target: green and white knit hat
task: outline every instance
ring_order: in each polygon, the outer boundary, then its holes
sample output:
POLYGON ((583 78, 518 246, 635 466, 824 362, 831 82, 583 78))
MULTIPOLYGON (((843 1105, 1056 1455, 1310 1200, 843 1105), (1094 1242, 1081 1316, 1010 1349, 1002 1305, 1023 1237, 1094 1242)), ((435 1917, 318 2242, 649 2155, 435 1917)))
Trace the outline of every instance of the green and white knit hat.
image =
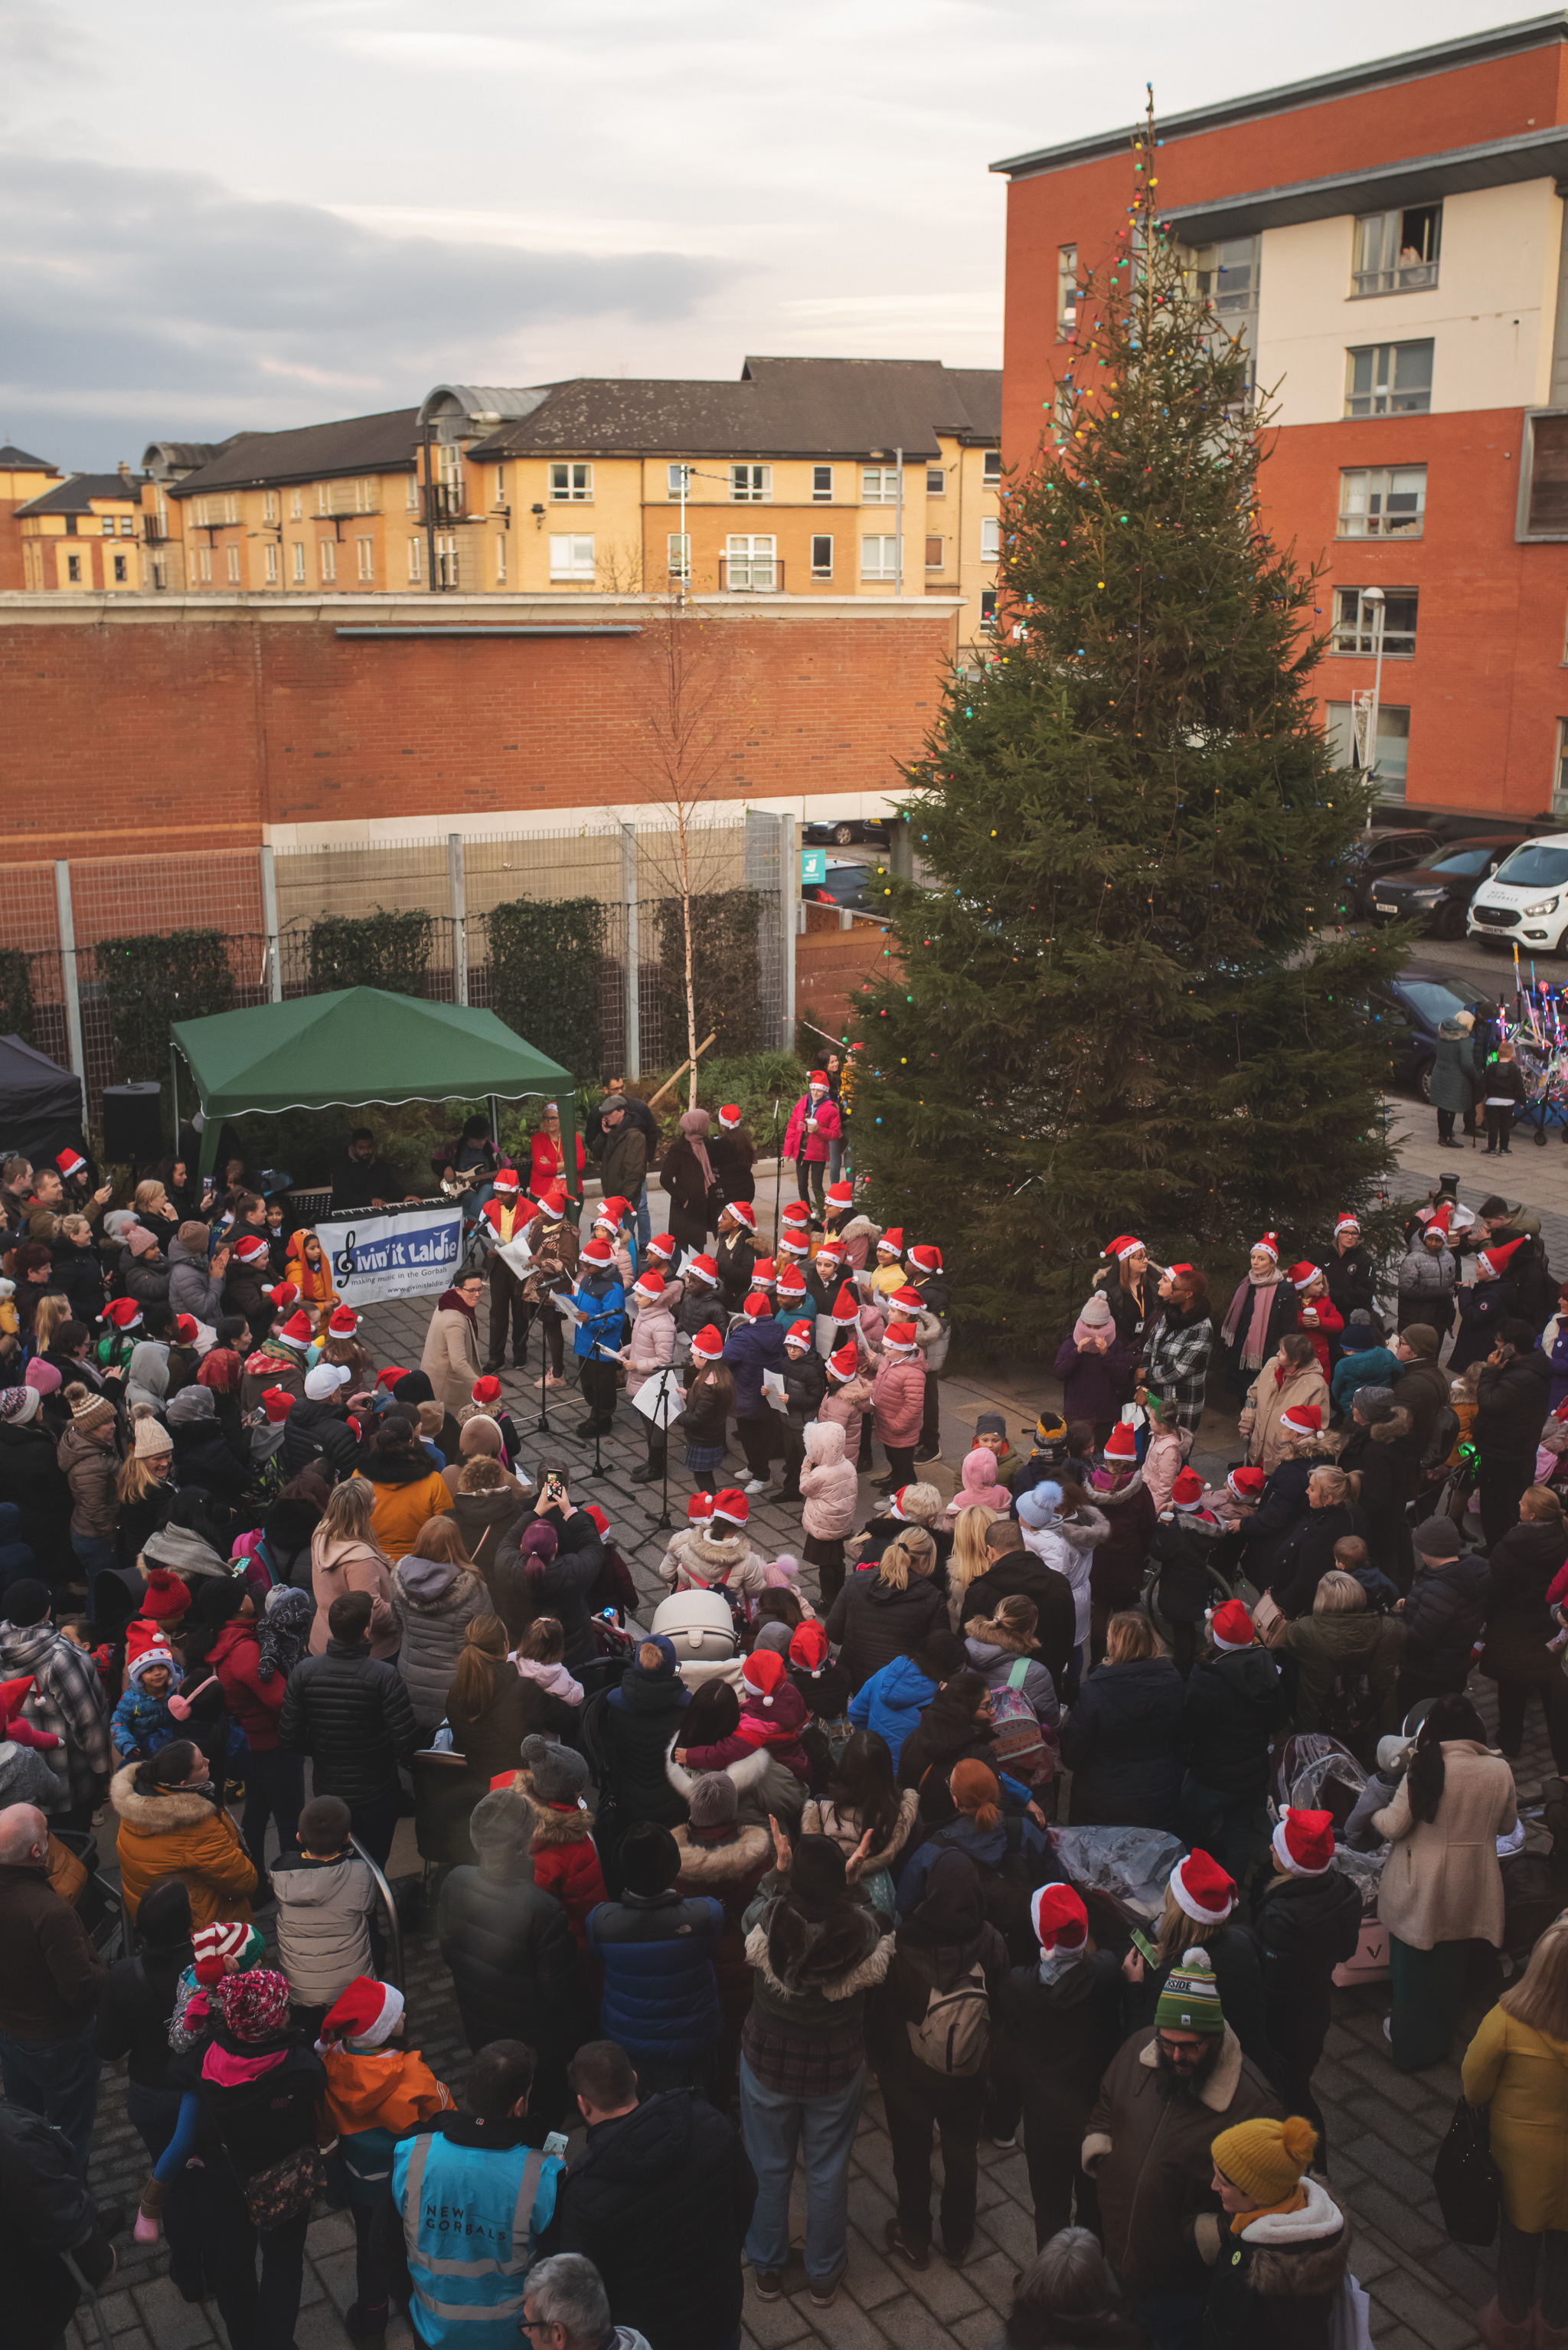
POLYGON ((1220 2035, 1225 2027, 1213 1969, 1201 1947, 1192 1947, 1171 1970, 1157 2003, 1156 2028, 1220 2035))

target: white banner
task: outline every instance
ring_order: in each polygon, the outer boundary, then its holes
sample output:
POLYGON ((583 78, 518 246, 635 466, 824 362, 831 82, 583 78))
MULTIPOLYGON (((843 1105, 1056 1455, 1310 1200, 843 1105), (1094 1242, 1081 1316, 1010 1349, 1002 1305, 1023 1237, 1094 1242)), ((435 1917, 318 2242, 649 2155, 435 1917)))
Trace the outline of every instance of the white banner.
POLYGON ((462 1211, 456 1206, 389 1214, 369 1211, 318 1222, 315 1229, 332 1272, 333 1284, 344 1302, 355 1308, 410 1294, 439 1293, 451 1286, 462 1256, 462 1211))

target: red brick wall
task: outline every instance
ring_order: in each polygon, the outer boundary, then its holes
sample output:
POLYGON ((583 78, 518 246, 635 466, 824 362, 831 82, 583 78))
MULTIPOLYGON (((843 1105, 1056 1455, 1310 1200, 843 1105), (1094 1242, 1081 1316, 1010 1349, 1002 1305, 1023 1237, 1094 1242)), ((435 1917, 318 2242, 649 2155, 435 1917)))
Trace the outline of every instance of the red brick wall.
POLYGON ((795 1007, 797 1020, 806 1021, 831 1036, 841 1037, 845 1033, 849 1007, 867 981, 874 984, 889 968, 884 953, 889 943, 889 934, 868 923, 859 921, 847 932, 836 929, 812 930, 795 940, 795 1007))
MULTIPOLYGON (((265 827, 450 815, 455 825, 529 813, 572 812, 658 798, 638 772, 646 712, 659 699, 654 638, 352 641, 334 634, 349 618, 407 621, 407 609, 308 616, 243 609, 189 619, 62 613, 57 603, 43 623, 17 609, 0 614, 0 775, 16 853, 30 858, 151 853, 164 846, 231 847, 259 841, 265 827)), ((826 797, 898 788, 898 763, 915 755, 940 707, 941 675, 954 650, 953 615, 940 610, 884 619, 819 616, 724 619, 722 706, 736 749, 720 790, 742 798, 826 797)))

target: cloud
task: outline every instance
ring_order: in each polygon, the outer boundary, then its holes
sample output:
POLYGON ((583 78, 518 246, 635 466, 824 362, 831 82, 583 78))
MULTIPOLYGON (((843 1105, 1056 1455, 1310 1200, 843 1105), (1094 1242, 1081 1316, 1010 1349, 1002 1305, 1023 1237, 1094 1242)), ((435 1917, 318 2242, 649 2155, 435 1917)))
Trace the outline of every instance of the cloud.
POLYGON ((8 433, 47 442, 61 462, 83 468, 115 462, 140 437, 194 437, 305 421, 349 408, 411 404, 436 380, 537 381, 542 338, 593 321, 625 320, 628 328, 683 317, 733 275, 722 260, 659 251, 539 251, 382 233, 313 203, 249 200, 203 174, 69 160, 0 159, 0 197, 9 225, 0 255, 0 421, 8 433))

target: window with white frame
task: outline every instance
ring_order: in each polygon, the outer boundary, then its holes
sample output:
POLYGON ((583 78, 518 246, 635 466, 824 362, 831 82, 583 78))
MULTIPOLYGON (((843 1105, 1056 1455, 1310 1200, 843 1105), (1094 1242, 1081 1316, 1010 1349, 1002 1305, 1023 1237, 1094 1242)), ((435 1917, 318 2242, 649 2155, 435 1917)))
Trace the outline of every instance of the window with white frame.
POLYGON ((549 540, 550 577, 552 580, 592 583, 596 575, 595 541, 592 534, 551 534, 549 540))
POLYGON ((1057 289, 1057 340, 1071 340, 1075 331, 1078 286, 1077 249, 1075 244, 1060 246, 1058 255, 1057 289))
POLYGON ((299 488, 296 488, 291 492, 290 507, 290 519, 299 519, 303 518, 303 491, 299 488))
POLYGON ((100 522, 100 536, 107 537, 113 537, 116 534, 116 525, 115 518, 111 516, 104 516, 100 522))
POLYGON ((505 502, 505 465, 497 465, 495 472, 495 502, 499 504, 505 502))
POLYGON ((292 542, 292 578, 295 585, 305 585, 306 580, 306 562, 305 544, 301 541, 292 542))
MULTIPOLYGON (((1358 587, 1336 587, 1332 648, 1336 653, 1372 656, 1377 651, 1377 603, 1367 600, 1365 589, 1358 587)), ((1383 603, 1382 650, 1386 659, 1412 659, 1416 647, 1418 592, 1411 588, 1386 590, 1383 603)))
POLYGON ((815 503, 832 503, 834 496, 834 467, 830 464, 818 464, 813 466, 812 496, 815 503))
POLYGON ((263 522, 267 525, 275 525, 279 517, 279 503, 276 492, 269 490, 264 493, 263 506, 263 522))
POLYGON ((731 535, 727 537, 724 580, 725 588, 732 591, 774 592, 777 583, 776 538, 770 535, 731 535))
POLYGON ((1353 287, 1358 296, 1420 289, 1438 284, 1442 213, 1441 202, 1385 211, 1356 219, 1353 287))
POLYGON ((690 578, 691 555, 691 535, 675 532, 667 534, 667 574, 671 580, 684 581, 690 578))
POLYGON ((507 577, 507 542, 504 534, 495 539, 495 580, 498 587, 505 585, 507 577))
POLYGON ((981 560, 985 561, 997 561, 1001 556, 1001 525, 1000 517, 982 517, 981 524, 981 560))
POLYGON ((408 541, 408 577, 410 584, 419 584, 422 576, 422 542, 418 536, 410 536, 408 541))
POLYGON ((453 442, 441 442, 436 445, 437 475, 439 483, 449 491, 461 488, 463 482, 462 452, 460 445, 453 442))
POLYGON ((925 541, 925 567, 928 572, 940 572, 944 568, 946 542, 944 536, 938 535, 928 535, 925 541))
POLYGON ((587 502, 593 498, 593 465, 587 462, 564 461, 551 463, 548 468, 548 494, 551 502, 587 502))
POLYGON ((894 582, 898 577, 898 541, 896 536, 867 536, 861 538, 861 574, 863 580, 894 582))
POLYGON ((998 592, 994 588, 981 591, 980 601, 980 627, 982 631, 991 631, 994 630, 998 592))
POLYGON ((440 589, 455 589, 459 585, 458 539, 454 534, 438 535, 434 540, 435 583, 440 589))
POLYGON ((942 467, 927 467, 926 492, 928 499, 945 497, 946 470, 942 467))
POLYGON ((134 537, 136 526, 134 517, 127 515, 119 517, 119 535, 123 537, 134 537))
POLYGON ((732 463, 729 469, 731 503, 762 503, 771 501, 773 483, 773 469, 771 464, 745 463, 732 463))
POLYGON ((418 513, 420 505, 420 484, 416 474, 411 473, 406 477, 405 493, 405 508, 408 513, 418 513))
POLYGON ((1002 457, 1000 450, 989 450, 983 452, 982 463, 982 486, 1000 489, 1002 482, 1002 457))
POLYGON ((227 575, 229 583, 238 585, 241 581, 241 548, 235 545, 227 548, 227 575))
POLYGON ((1418 538, 1423 531, 1427 467, 1423 466, 1341 469, 1338 536, 1345 537, 1373 536, 1418 538))
POLYGON ((832 535, 813 535, 811 541, 811 564, 812 577, 819 578, 830 578, 833 575, 833 556, 834 544, 832 535))
POLYGON ((1347 417, 1429 412, 1432 384, 1434 342, 1429 338, 1348 348, 1346 354, 1347 366, 1345 412, 1347 417))
POLYGON ((329 486, 325 481, 316 484, 316 494, 317 501, 316 509, 318 515, 326 516, 330 513, 329 486))
POLYGON ((323 585, 336 583, 336 541, 323 537, 318 543, 318 552, 320 578, 323 585))
POLYGON ((1410 722, 1410 708, 1379 703, 1375 759, 1369 762, 1365 755, 1366 735, 1371 714, 1369 702, 1360 704, 1345 702, 1326 703, 1324 734, 1337 765, 1364 769, 1375 764, 1382 796, 1400 799, 1406 795, 1410 722))
POLYGON ((210 545, 202 547, 200 551, 200 578, 205 584, 211 584, 213 574, 213 552, 210 545))
POLYGON ((896 466, 862 468, 862 504, 897 504, 899 496, 898 470, 896 466))
POLYGON ((266 544, 265 550, 265 577, 268 585, 277 585, 279 580, 279 549, 276 542, 266 544))
POLYGON ((374 581, 374 539, 369 536, 358 536, 356 541, 357 561, 357 578, 361 584, 374 581))
POLYGON ((685 462, 672 462, 667 464, 667 494, 670 499, 680 503, 683 491, 689 500, 692 496, 695 469, 685 462))

